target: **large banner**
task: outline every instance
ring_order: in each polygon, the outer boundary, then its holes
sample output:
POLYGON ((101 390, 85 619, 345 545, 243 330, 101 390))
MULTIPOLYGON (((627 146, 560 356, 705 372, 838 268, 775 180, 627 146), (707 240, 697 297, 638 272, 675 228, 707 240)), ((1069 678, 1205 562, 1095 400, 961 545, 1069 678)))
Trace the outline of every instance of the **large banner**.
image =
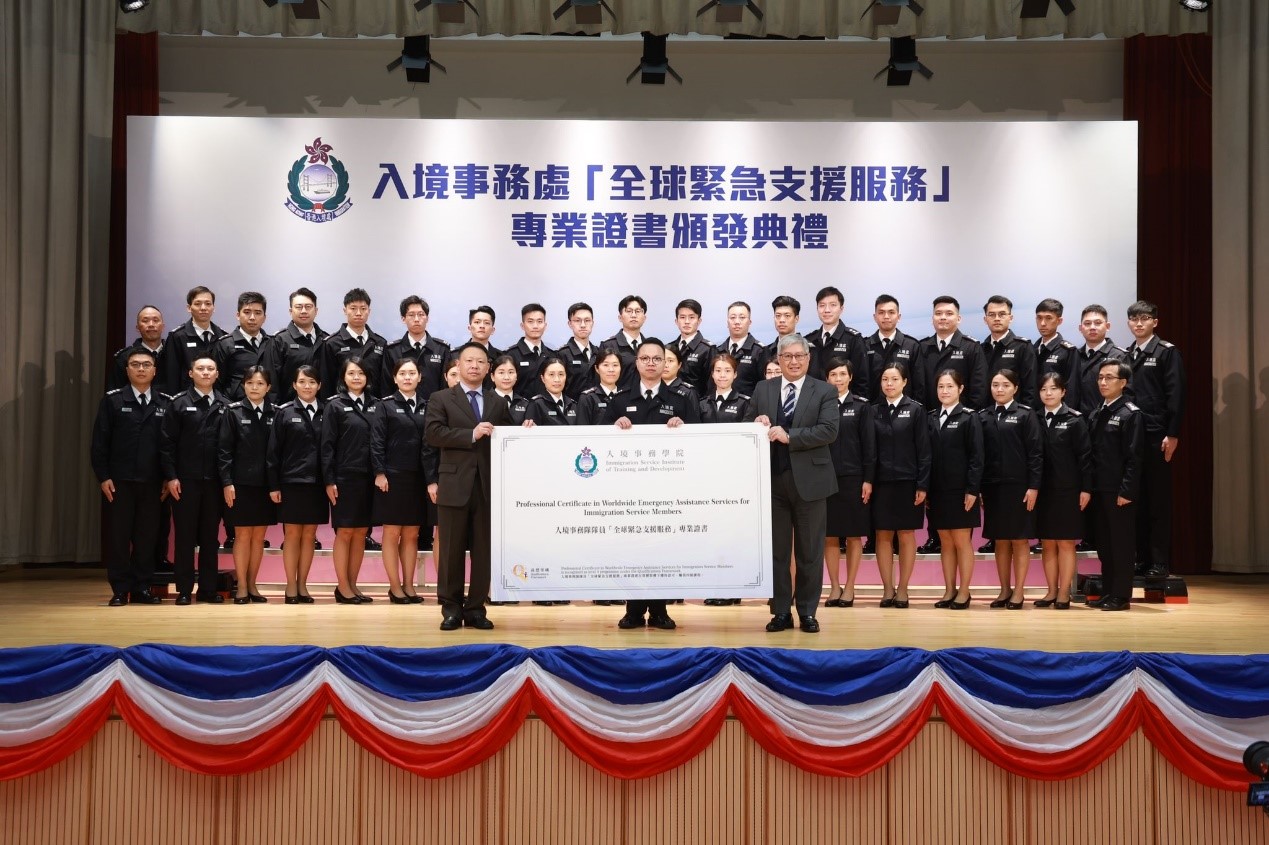
POLYGON ((624 431, 613 426, 496 428, 492 442, 492 599, 500 600, 770 597, 772 588, 769 445, 765 428, 756 424, 701 424, 676 428, 638 426, 624 431))
POLYGON ((184 292, 204 283, 220 294, 217 322, 232 329, 234 300, 242 290, 260 290, 269 298, 268 330, 286 325, 286 293, 303 284, 319 294, 319 323, 330 332, 340 327, 343 293, 362 286, 373 296, 371 327, 391 339, 402 335, 397 304, 415 292, 431 303, 431 331, 454 344, 465 341, 468 309, 489 303, 499 314, 493 344, 505 349, 519 339, 519 308, 534 300, 548 308, 548 344, 567 340, 566 308, 579 300, 594 306, 596 340, 617 332, 617 301, 632 292, 649 301, 646 334, 674 336, 674 305, 687 296, 704 305, 703 333, 716 343, 726 337, 726 305, 740 299, 752 305, 756 337, 772 340, 770 300, 783 293, 802 300, 801 330, 817 326, 814 298, 819 287, 834 284, 847 294, 843 320, 869 335, 874 298, 885 291, 900 298, 905 333, 927 336, 932 297, 947 292, 961 299, 966 333, 983 338, 982 305, 995 292, 1014 298, 1019 336, 1034 337, 1032 314, 1039 299, 1055 295, 1067 305, 1065 334, 1078 342, 1079 309, 1093 301, 1109 307, 1115 336, 1124 341, 1123 313, 1136 294, 1137 126, 1130 122, 836 123, 664 121, 519 121, 286 118, 133 117, 128 126, 128 331, 136 310, 148 302, 162 307, 170 327, 186 319, 184 292))

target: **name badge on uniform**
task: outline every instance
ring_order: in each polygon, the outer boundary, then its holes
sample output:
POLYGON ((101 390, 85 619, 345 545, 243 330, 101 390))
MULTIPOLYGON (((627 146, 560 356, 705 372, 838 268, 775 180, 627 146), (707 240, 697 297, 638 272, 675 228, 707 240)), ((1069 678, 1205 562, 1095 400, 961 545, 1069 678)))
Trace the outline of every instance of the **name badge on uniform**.
POLYGON ((575 359, 571 359, 571 364, 574 366, 581 366, 582 362, 579 360, 575 359))
POLYGON ((856 416, 856 410, 852 408, 850 409, 843 409, 842 414, 843 418, 856 416))
POLYGON ((186 343, 187 348, 196 348, 199 344, 195 341, 190 341, 186 343))
POLYGON ((395 411, 398 414, 404 414, 406 413, 406 409, 402 408, 396 408, 395 411))
POLYGON ((381 345, 375 345, 372 351, 376 354, 382 354, 385 348, 381 345))
POLYGON ((953 359, 964 359, 964 353, 961 349, 956 349, 952 352, 951 357, 953 359))
POLYGON ((288 421, 293 424, 303 424, 304 420, 297 417, 293 417, 288 421))
POLYGON ((1143 366, 1157 366, 1157 360, 1153 358, 1148 358, 1144 361, 1143 366))
POLYGON ((1069 429, 1070 423, 1065 421, 1058 423, 1053 427, 1059 430, 1064 430, 1069 429))
POLYGON ((911 416, 911 411, 905 410, 901 411, 897 414, 897 418, 907 418, 911 416))
POLYGON ((241 419, 242 425, 246 426, 251 425, 253 421, 250 419, 243 419, 242 421, 241 419))
POLYGON ((342 345, 339 350, 342 354, 344 352, 348 352, 351 348, 347 345, 342 345))
POLYGON ((1117 417, 1113 417, 1107 421, 1107 426, 1120 426, 1120 419, 1117 417))
POLYGON ((566 412, 566 417, 575 417, 576 415, 576 410, 571 408, 566 412))
POLYGON ((441 354, 432 354, 429 360, 433 363, 441 363, 442 359, 441 354))
POLYGON ((730 414, 736 414, 738 411, 738 409, 734 407, 728 406, 723 408, 723 413, 730 414))
POLYGON ((1015 350, 1010 349, 1006 349, 1002 354, 1002 358, 1005 357, 1015 357, 1016 353, 1015 350))
POLYGON ((193 406, 189 406, 185 408, 185 412, 189 413, 194 412, 192 413, 196 413, 198 409, 193 406))
POLYGON ((626 409, 627 412, 635 412, 638 410, 637 406, 628 406, 626 409))
POLYGON ((1012 424, 1016 425, 1020 418, 1013 416, 1007 416, 1003 418, 1003 422, 1007 424, 1012 424))
POLYGON ((349 406, 341 406, 343 410, 347 413, 351 413, 355 410, 353 407, 349 406))
POLYGON ((662 414, 666 414, 673 415, 675 412, 673 406, 667 406, 663 405, 659 407, 658 412, 662 414))
POLYGON ((162 408, 157 408, 155 411, 155 415, 158 416, 163 416, 165 412, 166 411, 162 408))
POLYGON ((556 411, 551 410, 547 412, 547 415, 551 417, 558 416, 558 415, 557 411, 556 411))
POLYGON ((1058 363, 1058 354, 1054 354, 1046 358, 1046 363, 1054 364, 1058 363))
POLYGON ((910 350, 900 348, 896 353, 896 357, 900 357, 905 358, 910 357, 910 350))
POLYGON ((296 343, 290 343, 288 348, 294 349, 298 349, 300 348, 300 344, 296 343))
POLYGON ((133 409, 127 406, 122 406, 119 410, 123 413, 132 413, 133 409))
POLYGON ((741 356, 740 363, 752 363, 754 359, 751 354, 746 354, 741 356))
POLYGON ((956 430, 959 426, 959 421, 948 421, 944 426, 944 430, 956 430))
POLYGON ((520 363, 519 361, 519 366, 528 366, 530 362, 526 361, 521 361, 520 363))

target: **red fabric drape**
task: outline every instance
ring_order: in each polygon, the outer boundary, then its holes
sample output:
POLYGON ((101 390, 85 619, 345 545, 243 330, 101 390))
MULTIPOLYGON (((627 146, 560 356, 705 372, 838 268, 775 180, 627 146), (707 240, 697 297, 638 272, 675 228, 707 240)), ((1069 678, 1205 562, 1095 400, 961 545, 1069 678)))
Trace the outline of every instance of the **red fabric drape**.
MULTIPOLYGON (((1185 35, 1177 37, 1135 37, 1125 40, 1124 71, 1124 118, 1139 121, 1138 294, 1160 306, 1159 335, 1179 346, 1186 366, 1188 390, 1181 441, 1173 466, 1173 570, 1181 574, 1211 572, 1212 418, 1211 369, 1212 238, 1211 39, 1209 35, 1185 35)), ((1132 341, 1122 314, 1113 314, 1113 337, 1122 345, 1132 341)))

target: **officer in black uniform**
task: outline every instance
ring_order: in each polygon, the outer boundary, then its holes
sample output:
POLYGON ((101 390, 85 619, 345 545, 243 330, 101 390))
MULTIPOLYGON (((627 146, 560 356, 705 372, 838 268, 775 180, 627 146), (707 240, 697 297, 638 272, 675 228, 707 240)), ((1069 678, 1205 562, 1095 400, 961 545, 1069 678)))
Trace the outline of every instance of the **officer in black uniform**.
POLYGON ((545 307, 538 303, 529 303, 521 308, 521 327, 523 335, 519 341, 505 352, 512 357, 516 367, 517 379, 513 392, 516 397, 522 399, 530 399, 542 390, 542 385, 539 376, 539 368, 545 357, 553 352, 542 342, 547 326, 545 307))
POLYGON ((765 378, 764 348, 761 342, 750 334, 752 320, 750 307, 746 302, 737 301, 728 306, 727 321, 729 336, 724 343, 718 344, 715 348, 716 353, 728 353, 735 359, 737 368, 734 389, 747 396, 752 396, 754 386, 765 378))
POLYGON ((487 305, 481 305, 469 310, 469 339, 466 343, 474 343, 484 348, 488 356, 490 364, 489 371, 484 381, 484 389, 493 389, 492 375, 495 361, 505 353, 491 344, 490 339, 496 328, 495 322, 496 316, 494 309, 487 305))
POLYGON ((1132 370, 1125 362, 1110 360, 1102 363, 1098 377, 1098 386, 1104 404, 1094 411, 1090 419, 1093 460, 1093 495, 1088 508, 1092 530, 1102 564, 1102 595, 1088 605, 1110 611, 1130 610, 1134 562, 1136 555, 1136 510, 1143 476, 1144 422, 1142 412, 1123 394, 1132 370))
POLYGON ((225 336, 226 332, 212 321, 215 307, 215 294, 209 288, 200 285, 192 288, 187 292, 186 301, 191 318, 170 332, 165 345, 166 354, 163 363, 167 371, 164 380, 173 395, 188 388, 192 383, 189 374, 195 359, 208 354, 214 342, 225 336))
MULTIPOLYGON (((659 339, 650 337, 642 340, 636 361, 637 371, 633 386, 619 391, 606 408, 604 422, 626 430, 635 425, 664 425, 673 429, 685 423, 700 423, 699 409, 689 404, 683 396, 664 385, 661 379, 664 362, 664 345, 659 339)), ((674 620, 669 617, 665 600, 627 600, 625 614, 618 623, 618 628, 629 629, 647 626, 668 630, 676 627, 674 620)))
POLYGON ((577 401, 584 391, 598 384, 595 374, 594 366, 600 347, 589 340, 594 326, 593 310, 586 302, 577 302, 568 308, 568 321, 572 336, 559 350, 568 371, 565 394, 577 401))
POLYGON ((262 329, 267 315, 267 301, 261 293, 248 291, 240 294, 236 314, 239 324, 231 333, 214 342, 209 354, 216 363, 219 375, 217 389, 231 401, 240 401, 245 397, 240 386, 244 373, 248 368, 262 365, 269 338, 262 329))
POLYGON ((595 386, 585 389, 577 399, 578 425, 596 425, 604 422, 609 404, 616 398, 621 371, 621 358, 616 350, 599 350, 595 356, 593 367, 595 386))
POLYGON ((164 321, 162 314, 156 306, 145 305, 137 312, 136 325, 138 336, 131 345, 118 350, 113 357, 113 366, 107 376, 107 389, 112 390, 128 386, 130 382, 127 365, 130 352, 133 348, 144 347, 154 354, 158 362, 152 385, 154 389, 160 393, 167 394, 171 392, 168 388, 167 380, 169 375, 166 369, 165 346, 163 341, 164 321))
POLYGON ((1128 322, 1135 341, 1126 354, 1132 373, 1129 387, 1134 403, 1142 411, 1145 437, 1141 494, 1138 504, 1138 567, 1141 573, 1153 577, 1167 576, 1170 568, 1171 538, 1172 485, 1170 464, 1179 442, 1186 388, 1185 372, 1179 350, 1172 344, 1159 338, 1155 333, 1158 322, 1158 308, 1154 303, 1138 301, 1128 308, 1128 322))
POLYGON ((388 344, 383 355, 382 370, 378 383, 382 385, 386 396, 393 388, 397 362, 407 357, 415 361, 420 375, 417 391, 425 402, 435 391, 446 386, 443 368, 450 355, 450 347, 447 342, 427 332, 427 327, 430 317, 430 305, 416 294, 403 299, 400 305, 400 316, 406 328, 406 335, 388 344))
POLYGON ((224 598, 217 592, 218 549, 217 529, 223 497, 217 461, 220 420, 228 401, 215 387, 218 374, 215 362, 208 355, 195 359, 191 372, 192 386, 174 397, 166 414, 160 437, 160 455, 162 471, 172 500, 176 535, 174 563, 178 596, 176 605, 190 605, 195 584, 195 547, 199 549, 197 571, 198 597, 199 602, 222 603, 224 598))
POLYGON ((578 424, 578 414, 577 403, 564 392, 567 376, 567 368, 562 357, 557 353, 550 353, 542 358, 540 367, 538 388, 533 398, 527 400, 524 421, 543 426, 568 426, 578 424))
POLYGON ((819 329, 804 334, 811 348, 810 374, 817 378, 824 377, 824 368, 830 358, 837 357, 850 361, 852 375, 851 392, 858 396, 865 396, 867 390, 866 347, 864 338, 859 331, 842 323, 840 319, 844 304, 844 296, 838 288, 830 286, 821 289, 816 295, 817 312, 822 324, 819 329))
POLYGON ((1077 395, 1077 404, 1071 405, 1086 417, 1102 404, 1097 380, 1101 364, 1109 360, 1123 360, 1128 353, 1106 336, 1110 326, 1106 307, 1096 304, 1090 304, 1082 311, 1080 328, 1085 344, 1077 349, 1076 375, 1074 380, 1078 383, 1074 390, 1077 395))
POLYGON ((130 385, 112 390, 102 398, 94 424, 90 453, 92 466, 106 501, 107 547, 104 555, 112 591, 109 606, 122 606, 131 601, 138 604, 158 604, 161 600, 149 591, 155 566, 155 538, 158 526, 162 485, 158 447, 160 431, 170 404, 170 400, 152 388, 157 372, 157 356, 147 348, 135 347, 130 350, 125 365, 130 385))
POLYGON ((988 402, 988 387, 987 368, 982 346, 976 341, 962 334, 959 328, 961 318, 959 302, 952 296, 942 295, 934 298, 932 321, 935 333, 920 342, 920 363, 922 379, 927 394, 932 394, 937 374, 947 369, 956 370, 965 386, 962 403, 974 410, 981 410, 988 402))
MULTIPOLYGON (((800 302, 792 296, 780 295, 772 300, 773 320, 776 336, 772 342, 763 347, 761 363, 764 371, 768 362, 776 360, 779 341, 782 337, 796 333, 800 317, 800 302)), ((811 347, 807 372, 818 378, 823 373, 822 366, 817 356, 815 347, 811 347)))
POLYGON ((1067 386, 1067 392, 1064 401, 1069 408, 1079 410, 1079 392, 1078 365, 1079 351, 1074 344, 1064 339, 1058 330, 1063 321, 1064 304, 1054 298, 1046 298, 1037 304, 1035 312, 1036 327, 1039 338, 1035 341, 1037 400, 1039 389, 1043 384, 1048 373, 1055 372, 1061 375, 1067 386))
POLYGON ((682 299, 676 307, 675 320, 678 331, 678 338, 670 343, 677 353, 680 361, 679 377, 699 394, 704 393, 708 388, 710 362, 713 356, 713 346, 699 331, 702 313, 702 307, 696 299, 682 299))
POLYGON ((372 397, 378 397, 383 386, 378 383, 382 372, 382 363, 387 344, 386 339, 367 326, 371 305, 371 296, 362 288, 353 288, 344 295, 343 306, 346 323, 323 341, 316 356, 319 363, 322 399, 329 399, 338 393, 345 362, 352 357, 358 357, 368 382, 365 392, 372 397))
POLYGON ((294 387, 296 399, 277 407, 270 436, 266 468, 270 496, 279 506, 278 514, 284 530, 283 559, 287 582, 284 600, 286 604, 314 604, 307 588, 307 580, 313 558, 316 529, 329 520, 329 504, 322 481, 319 454, 323 407, 318 398, 318 374, 314 365, 302 365, 297 369, 294 387))
POLYGON ((300 287, 289 295, 290 324, 272 337, 266 347, 262 362, 270 371, 275 402, 280 404, 293 400, 295 396, 294 382, 300 367, 307 365, 315 365, 315 357, 319 346, 329 335, 315 323, 317 312, 317 298, 315 293, 306 287, 300 287))
POLYGON ((984 320, 991 334, 982 342, 985 355, 986 371, 991 375, 1002 369, 1010 369, 1018 375, 1019 381, 1017 400, 1028 408, 1034 410, 1039 407, 1035 349, 1028 340, 1016 336, 1011 329, 1013 303, 1008 297, 999 294, 991 296, 984 306, 984 320))
POLYGON ((852 385, 852 393, 865 397, 870 403, 881 399, 880 382, 881 374, 892 362, 903 363, 912 375, 907 393, 916 401, 926 407, 932 407, 937 403, 931 386, 928 396, 924 381, 925 373, 920 364, 920 341, 916 338, 905 334, 897 328, 901 317, 899 301, 891 294, 881 294, 875 300, 874 317, 878 330, 864 339, 864 361, 862 385, 859 378, 852 385))
POLYGON ((611 337, 601 342, 600 349, 612 349, 618 352, 622 360, 622 373, 619 385, 624 388, 630 387, 638 381, 639 375, 635 363, 638 348, 644 340, 641 330, 646 321, 647 311, 646 301, 640 296, 632 294, 622 298, 618 305, 618 317, 622 325, 621 329, 611 337))

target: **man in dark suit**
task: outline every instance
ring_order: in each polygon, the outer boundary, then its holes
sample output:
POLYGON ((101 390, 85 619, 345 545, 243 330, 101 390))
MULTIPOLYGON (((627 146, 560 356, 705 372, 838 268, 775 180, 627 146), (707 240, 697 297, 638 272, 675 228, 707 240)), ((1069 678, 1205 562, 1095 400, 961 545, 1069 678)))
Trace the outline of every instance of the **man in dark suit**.
POLYGON ((452 631, 464 625, 483 630, 493 629, 493 623, 487 619, 485 606, 491 580, 491 468, 490 439, 495 425, 512 425, 508 404, 494 391, 483 387, 490 363, 485 347, 471 341, 457 349, 460 384, 436 392, 429 401, 425 419, 425 438, 428 444, 440 450, 437 500, 439 534, 443 539, 437 589, 443 615, 441 630, 452 631), (464 597, 464 551, 471 549, 470 585, 464 597))
POLYGON ((757 383, 746 419, 768 426, 771 452, 773 586, 772 619, 765 628, 769 633, 793 628, 791 605, 796 604, 802 630, 811 634, 820 631, 815 615, 822 587, 823 552, 826 529, 826 499, 838 489, 829 445, 836 440, 839 421, 836 390, 824 382, 807 376, 811 347, 800 334, 783 335, 775 352, 783 375, 757 383), (796 589, 791 582, 788 564, 791 551, 795 554, 796 589))

